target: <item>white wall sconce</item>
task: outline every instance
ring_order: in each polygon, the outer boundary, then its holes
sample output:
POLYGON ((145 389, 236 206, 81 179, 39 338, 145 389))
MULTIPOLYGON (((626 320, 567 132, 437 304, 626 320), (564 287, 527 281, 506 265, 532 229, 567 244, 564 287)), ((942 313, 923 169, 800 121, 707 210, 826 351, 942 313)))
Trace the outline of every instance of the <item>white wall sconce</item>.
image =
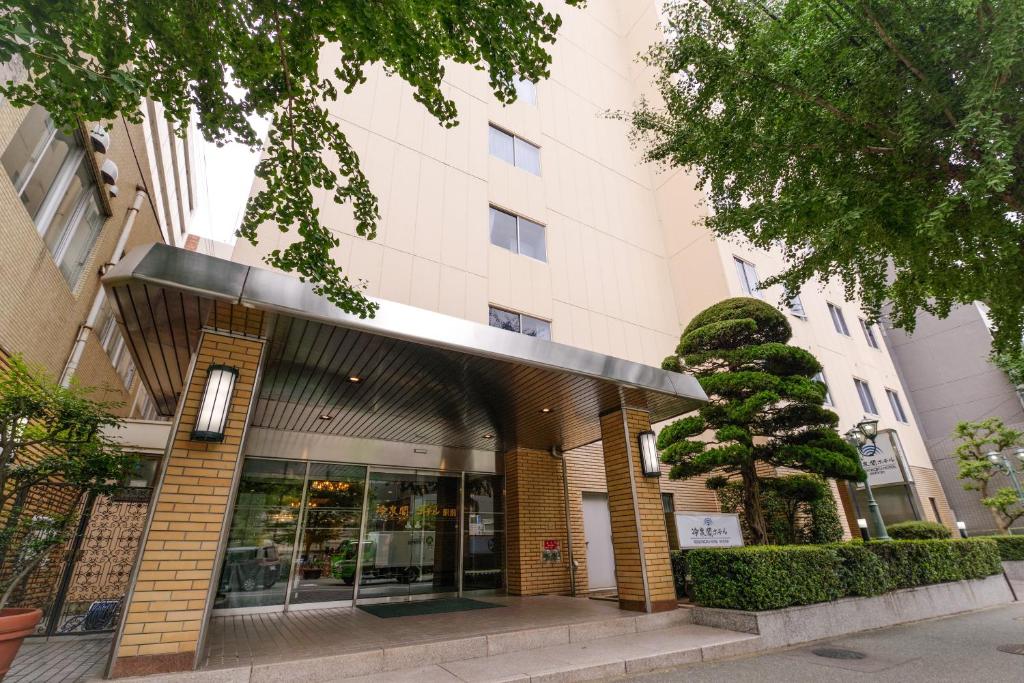
POLYGON ((660 460, 656 444, 655 432, 649 430, 638 433, 638 439, 640 451, 642 472, 645 477, 660 477, 660 460))
POLYGON ((956 522, 956 526, 961 537, 962 538, 968 538, 967 528, 965 522, 958 520, 956 522))
POLYGON ((209 367, 196 422, 190 437, 194 440, 216 442, 223 441, 233 391, 238 375, 238 370, 232 367, 214 364, 209 367))

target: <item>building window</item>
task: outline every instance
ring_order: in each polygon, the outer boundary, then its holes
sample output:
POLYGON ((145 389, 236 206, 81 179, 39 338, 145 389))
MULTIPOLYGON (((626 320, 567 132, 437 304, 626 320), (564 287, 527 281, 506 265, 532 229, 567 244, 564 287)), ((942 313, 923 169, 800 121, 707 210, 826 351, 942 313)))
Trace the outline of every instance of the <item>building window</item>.
POLYGON ((791 314, 800 319, 805 320, 807 319, 807 315, 798 292, 792 295, 787 291, 784 296, 785 303, 791 314))
POLYGON ((489 326, 548 340, 551 340, 550 327, 550 322, 530 316, 491 306, 489 310, 489 326))
POLYGON ((116 371, 121 379, 126 390, 130 390, 136 374, 136 370, 130 354, 127 350, 125 340, 118 327, 109 302, 105 302, 101 311, 96 328, 99 332, 99 341, 116 371))
POLYGON ((839 307, 831 303, 827 303, 828 307, 835 328, 837 332, 845 336, 851 336, 842 311, 839 307))
POLYGON ((490 206, 490 239, 492 244, 522 255, 546 262, 546 244, 544 227, 532 221, 490 206))
POLYGON ((534 106, 537 104, 537 94, 536 85, 534 82, 516 77, 514 80, 514 85, 518 101, 534 106))
POLYGON ((734 262, 742 291, 747 295, 753 297, 764 298, 759 290, 759 281, 756 270, 754 265, 738 257, 734 257, 734 262))
POLYGON ((907 424, 909 421, 902 405, 901 400, 897 392, 890 389, 885 389, 886 393, 895 418, 899 421, 907 424))
POLYGON ((876 349, 880 349, 879 344, 873 330, 873 325, 869 325, 862 317, 859 321, 864 335, 868 345, 876 349))
POLYGON ((670 550, 679 550, 679 539, 675 521, 674 500, 674 494, 663 492, 661 495, 670 550))
POLYGON ((823 372, 819 372, 814 375, 812 379, 819 382, 825 386, 825 395, 823 405, 830 407, 835 406, 829 390, 828 384, 824 376, 823 372))
POLYGON ((879 415, 869 386, 866 381, 854 377, 854 382, 863 408, 865 412, 871 415, 879 415))
POLYGON ((489 131, 489 144, 490 154, 535 175, 540 175, 540 150, 537 146, 490 124, 489 131))
POLYGON ((105 221, 105 217, 100 207, 98 188, 90 168, 86 149, 75 136, 66 135, 57 129, 46 111, 37 105, 32 107, 0 159, 14 186, 14 190, 31 217, 65 279, 72 288, 77 284, 105 221))

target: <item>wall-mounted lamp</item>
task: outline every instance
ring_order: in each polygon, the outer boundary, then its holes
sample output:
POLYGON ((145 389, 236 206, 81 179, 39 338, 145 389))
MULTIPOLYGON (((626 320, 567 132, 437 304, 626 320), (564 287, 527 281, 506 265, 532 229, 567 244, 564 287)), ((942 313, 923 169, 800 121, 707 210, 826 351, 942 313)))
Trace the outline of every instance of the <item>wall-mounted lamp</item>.
POLYGON ((639 433, 638 438, 640 453, 642 472, 645 477, 660 477, 660 460, 656 444, 655 432, 647 430, 639 433))
POLYGON ((238 370, 232 367, 214 364, 209 367, 196 422, 190 437, 194 440, 218 442, 224 440, 224 433, 234 387, 238 376, 238 370))
POLYGON ((965 522, 959 520, 955 523, 961 537, 962 538, 968 538, 968 536, 965 522))
POLYGON ((870 540, 868 528, 868 521, 864 518, 858 518, 857 523, 861 536, 864 541, 870 540))

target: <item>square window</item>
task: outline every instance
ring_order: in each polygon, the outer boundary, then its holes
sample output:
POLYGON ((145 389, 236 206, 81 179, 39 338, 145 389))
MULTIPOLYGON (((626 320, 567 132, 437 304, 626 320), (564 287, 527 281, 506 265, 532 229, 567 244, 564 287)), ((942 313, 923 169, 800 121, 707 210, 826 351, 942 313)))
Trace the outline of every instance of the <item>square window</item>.
POLYGON ((518 101, 532 106, 537 104, 537 94, 536 85, 534 82, 516 77, 514 81, 514 85, 517 95, 518 101))
POLYGON ((866 381, 854 377, 855 385, 863 408, 866 413, 870 415, 879 415, 869 386, 866 381))
POLYGON ((825 385, 825 397, 823 403, 824 406, 830 407, 835 406, 829 390, 827 382, 822 372, 819 372, 811 378, 825 385))
POLYGON ((517 333, 521 332, 520 314, 493 307, 489 307, 489 326, 517 333))
POLYGON ((807 320, 807 315, 801 300, 799 294, 795 294, 791 296, 786 291, 785 298, 786 304, 791 314, 803 320, 807 320))
POLYGON ((869 325, 865 319, 859 319, 862 331, 869 346, 876 349, 880 349, 879 344, 873 330, 873 325, 869 325))
POLYGON ((541 261, 546 261, 546 249, 544 228, 538 224, 523 218, 518 218, 519 232, 519 253, 541 261))
POLYGON ((490 154, 510 164, 515 164, 514 141, 513 136, 491 125, 489 131, 489 148, 490 154))
POLYGON ((490 237, 491 243, 495 245, 511 251, 519 254, 517 230, 517 217, 513 215, 495 208, 491 206, 490 211, 490 237))
POLYGON ((540 175, 540 152, 538 147, 517 137, 515 137, 514 142, 515 166, 538 176, 540 175))
POLYGON ((896 391, 890 389, 886 389, 886 393, 895 418, 899 421, 905 423, 910 423, 902 405, 901 399, 896 391))
POLYGON ((540 175, 540 151, 539 147, 493 125, 489 125, 489 146, 490 154, 506 162, 535 175, 540 175))
POLYGON ((842 311, 839 307, 831 303, 827 303, 828 307, 835 328, 838 333, 848 337, 851 336, 842 311))
POLYGON ((550 323, 546 321, 526 315, 521 315, 521 328, 523 334, 546 340, 550 340, 550 323))
POLYGON ((734 262, 741 289, 747 295, 753 297, 764 298, 759 290, 759 281, 756 270, 754 265, 738 257, 734 257, 734 262))

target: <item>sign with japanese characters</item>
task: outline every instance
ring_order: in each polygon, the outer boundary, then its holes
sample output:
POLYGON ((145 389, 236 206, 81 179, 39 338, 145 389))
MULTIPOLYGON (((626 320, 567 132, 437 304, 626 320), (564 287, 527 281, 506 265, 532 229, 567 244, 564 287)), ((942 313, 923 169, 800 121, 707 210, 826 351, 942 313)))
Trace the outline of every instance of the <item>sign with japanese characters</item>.
POLYGON ((737 514, 705 513, 690 513, 682 512, 675 515, 680 548, 722 547, 743 546, 743 538, 737 514))
POLYGON ((555 539, 547 539, 543 541, 542 550, 542 562, 561 562, 561 544, 559 540, 555 539))
MULTIPOLYGON (((905 482, 905 471, 901 464, 901 448, 896 433, 890 430, 880 431, 874 443, 866 443, 860 447, 860 453, 861 463, 868 475, 868 483, 873 487, 895 484, 901 484, 905 482)), ((863 484, 858 484, 858 488, 863 488, 863 484)))

